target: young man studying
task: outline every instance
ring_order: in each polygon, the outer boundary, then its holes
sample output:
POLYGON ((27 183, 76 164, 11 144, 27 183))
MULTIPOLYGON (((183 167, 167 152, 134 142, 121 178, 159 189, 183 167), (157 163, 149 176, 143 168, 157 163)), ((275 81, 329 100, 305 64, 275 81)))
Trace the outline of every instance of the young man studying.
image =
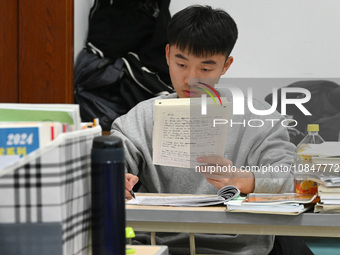
MULTIPOLYGON (((193 169, 154 165, 152 159, 152 141, 154 98, 140 103, 125 115, 115 120, 112 126, 111 135, 120 137, 123 141, 125 147, 126 167, 126 198, 131 199, 130 191, 139 180, 141 184, 138 192, 165 193, 215 194, 217 190, 228 185, 233 185, 240 189, 242 193, 258 192, 263 193, 293 192, 293 175, 289 172, 248 172, 224 173, 212 176, 208 174, 195 173, 193 169)), ((171 80, 176 92, 170 95, 158 97, 157 99, 173 98, 186 98, 200 96, 192 88, 192 80, 215 79, 217 82, 221 75, 225 74, 233 62, 233 57, 229 56, 238 37, 237 27, 234 21, 225 11, 212 9, 208 6, 191 6, 179 12, 172 17, 168 27, 168 44, 165 49, 171 80)), ((244 166, 290 166, 293 162, 293 155, 295 147, 290 143, 287 130, 281 125, 281 121, 277 121, 274 126, 270 121, 260 128, 245 127, 241 125, 229 127, 224 157, 210 156, 198 157, 197 162, 224 166, 233 165, 238 169, 244 166)), ((268 254, 273 250, 274 236, 248 235, 221 235, 195 234, 196 246, 196 252, 202 254, 206 253, 227 254, 268 254)), ((169 245, 171 254, 189 254, 189 237, 185 234, 163 234, 157 237, 157 244, 169 245)), ((248 120, 252 118, 261 119, 284 119, 278 112, 268 116, 256 116, 246 110, 243 116, 232 116, 234 121, 248 120)), ((254 108, 259 109, 269 109, 270 105, 260 102, 254 102, 254 108)))

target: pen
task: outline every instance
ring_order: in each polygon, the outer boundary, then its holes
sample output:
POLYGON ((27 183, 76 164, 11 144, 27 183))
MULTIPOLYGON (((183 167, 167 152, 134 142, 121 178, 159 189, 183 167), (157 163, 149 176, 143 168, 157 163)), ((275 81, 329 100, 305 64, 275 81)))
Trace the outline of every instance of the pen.
POLYGON ((135 195, 133 191, 134 190, 130 190, 130 193, 135 200, 135 195))

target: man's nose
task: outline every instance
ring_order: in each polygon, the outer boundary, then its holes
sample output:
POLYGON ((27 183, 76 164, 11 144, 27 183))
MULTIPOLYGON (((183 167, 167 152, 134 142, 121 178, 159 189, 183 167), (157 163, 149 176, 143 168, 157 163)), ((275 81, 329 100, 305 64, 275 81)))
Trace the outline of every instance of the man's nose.
POLYGON ((185 79, 185 83, 190 85, 191 86, 195 85, 199 80, 199 75, 197 71, 195 70, 197 69, 192 68, 191 69, 187 69, 189 70, 187 71, 185 79))

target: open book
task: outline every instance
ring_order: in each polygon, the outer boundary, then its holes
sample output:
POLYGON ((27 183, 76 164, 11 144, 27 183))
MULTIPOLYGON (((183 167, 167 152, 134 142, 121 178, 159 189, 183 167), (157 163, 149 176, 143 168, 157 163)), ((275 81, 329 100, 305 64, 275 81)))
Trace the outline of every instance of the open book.
POLYGON ((137 194, 135 199, 128 201, 127 204, 134 205, 152 205, 179 206, 196 207, 216 205, 225 203, 236 197, 240 194, 240 190, 233 186, 229 185, 222 188, 217 192, 217 196, 215 195, 175 195, 177 196, 167 195, 149 196, 145 195, 137 194))
POLYGON ((217 104, 213 99, 209 98, 203 104, 201 98, 186 98, 155 100, 154 117, 153 140, 153 164, 162 165, 178 167, 194 167, 200 164, 195 159, 200 156, 223 156, 225 151, 227 132, 232 108, 231 104, 227 99, 222 97, 221 102, 217 104), (206 110, 206 114, 202 113, 202 108, 206 110))

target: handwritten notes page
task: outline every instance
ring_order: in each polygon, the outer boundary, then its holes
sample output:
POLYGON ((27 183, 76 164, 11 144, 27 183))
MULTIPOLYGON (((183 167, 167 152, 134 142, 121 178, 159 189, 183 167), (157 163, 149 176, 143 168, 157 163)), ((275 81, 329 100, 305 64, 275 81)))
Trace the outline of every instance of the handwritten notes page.
POLYGON ((155 101, 153 140, 153 164, 180 167, 193 167, 199 165, 195 158, 201 156, 216 155, 223 156, 226 144, 226 140, 229 123, 225 123, 230 119, 231 109, 231 104, 224 98, 222 98, 222 106, 214 103, 212 99, 207 101, 207 115, 201 115, 201 98, 182 98, 180 99, 164 99, 155 101))

